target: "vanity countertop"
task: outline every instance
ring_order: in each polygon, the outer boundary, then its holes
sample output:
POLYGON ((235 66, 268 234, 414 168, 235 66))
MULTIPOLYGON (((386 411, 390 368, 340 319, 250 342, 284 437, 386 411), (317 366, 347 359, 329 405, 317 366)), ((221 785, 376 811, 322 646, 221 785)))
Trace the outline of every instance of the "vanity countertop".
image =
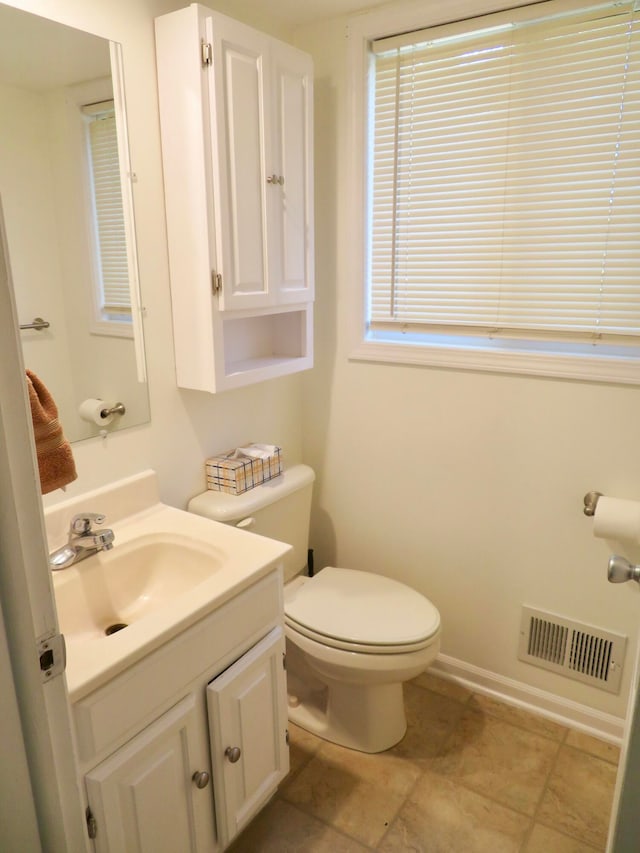
POLYGON ((65 637, 67 653, 66 678, 71 702, 77 701, 173 638, 281 565, 283 556, 291 549, 288 545, 170 507, 158 501, 154 472, 150 471, 57 506, 45 513, 50 550, 62 544, 60 531, 68 527, 71 516, 78 512, 102 512, 107 516, 104 526, 114 530, 114 549, 102 552, 52 574, 60 628, 65 637), (107 635, 105 630, 123 622, 127 627, 107 635))

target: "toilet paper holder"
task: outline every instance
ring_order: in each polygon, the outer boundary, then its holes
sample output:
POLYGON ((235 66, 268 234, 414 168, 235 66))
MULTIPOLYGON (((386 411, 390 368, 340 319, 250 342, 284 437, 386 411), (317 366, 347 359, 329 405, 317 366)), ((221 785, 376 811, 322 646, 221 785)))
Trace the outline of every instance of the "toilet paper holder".
POLYGON ((119 402, 113 406, 104 408, 101 412, 102 417, 106 417, 114 414, 125 415, 126 411, 125 405, 119 402))
POLYGON ((583 511, 586 516, 591 517, 595 515, 597 505, 599 498, 603 496, 599 491, 591 491, 585 494, 583 501, 584 503, 584 507, 583 511))

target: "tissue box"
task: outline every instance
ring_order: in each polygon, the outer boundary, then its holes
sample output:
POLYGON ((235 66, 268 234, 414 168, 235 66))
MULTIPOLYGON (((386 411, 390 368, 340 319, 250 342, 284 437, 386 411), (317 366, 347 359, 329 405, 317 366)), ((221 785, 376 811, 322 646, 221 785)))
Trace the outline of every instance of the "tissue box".
MULTIPOLYGON (((267 458, 258 458, 247 455, 240 455, 235 458, 236 448, 210 458, 205 461, 207 489, 238 495, 274 478, 282 473, 282 453, 280 447, 273 447, 267 458)), ((262 447, 259 445, 246 444, 242 446, 248 449, 262 447)))

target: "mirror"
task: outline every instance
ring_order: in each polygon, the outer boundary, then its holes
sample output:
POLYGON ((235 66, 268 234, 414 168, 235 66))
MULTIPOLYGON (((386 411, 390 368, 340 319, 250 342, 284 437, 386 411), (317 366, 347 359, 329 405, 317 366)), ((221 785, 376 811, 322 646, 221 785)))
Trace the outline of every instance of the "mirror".
POLYGON ((53 395, 67 440, 74 441, 149 421, 149 413, 133 221, 131 181, 135 179, 129 168, 119 46, 85 32, 0 4, 0 187, 25 366, 37 374, 53 395), (126 411, 98 424, 79 415, 83 401, 101 398, 107 407, 122 403, 126 411))

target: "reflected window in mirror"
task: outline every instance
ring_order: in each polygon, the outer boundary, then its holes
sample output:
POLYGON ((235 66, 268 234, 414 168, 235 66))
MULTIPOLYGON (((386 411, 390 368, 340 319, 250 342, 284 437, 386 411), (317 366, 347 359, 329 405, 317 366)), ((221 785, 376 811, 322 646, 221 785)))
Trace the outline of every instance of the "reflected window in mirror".
POLYGON ((88 161, 89 193, 91 202, 90 219, 93 225, 94 263, 93 301, 94 311, 93 332, 100 334, 120 334, 133 337, 131 303, 126 236, 121 184, 121 172, 118 151, 118 143, 114 101, 112 99, 83 105, 81 109, 84 120, 86 147, 88 161))

